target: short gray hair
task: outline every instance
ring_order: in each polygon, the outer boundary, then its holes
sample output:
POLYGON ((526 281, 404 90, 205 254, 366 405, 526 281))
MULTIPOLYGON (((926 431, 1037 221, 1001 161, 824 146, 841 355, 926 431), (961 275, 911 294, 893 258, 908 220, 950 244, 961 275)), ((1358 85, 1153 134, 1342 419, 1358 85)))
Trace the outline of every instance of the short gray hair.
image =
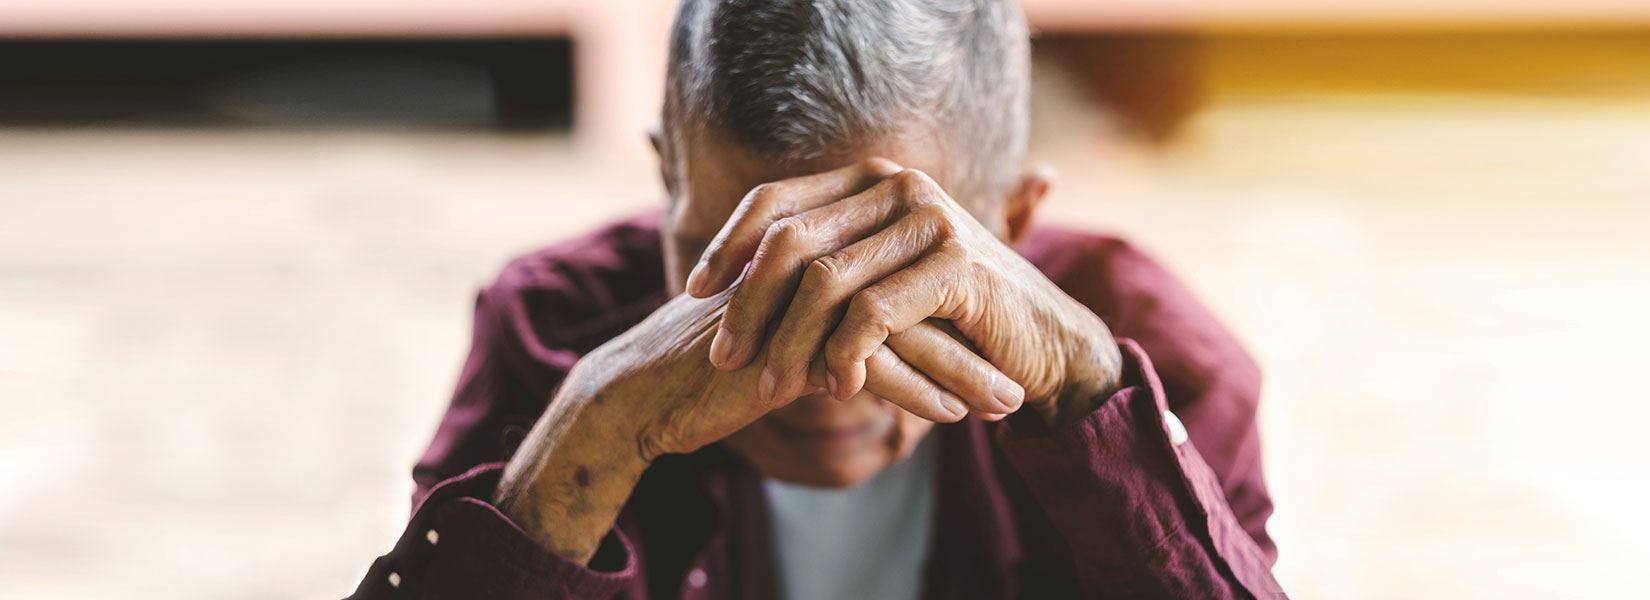
POLYGON ((663 127, 670 143, 681 143, 686 127, 708 126, 758 154, 792 162, 818 158, 832 148, 908 131, 936 136, 953 169, 953 194, 999 191, 1011 183, 1023 162, 1028 125, 1029 41, 1023 17, 1015 0, 682 0, 672 30, 663 127))

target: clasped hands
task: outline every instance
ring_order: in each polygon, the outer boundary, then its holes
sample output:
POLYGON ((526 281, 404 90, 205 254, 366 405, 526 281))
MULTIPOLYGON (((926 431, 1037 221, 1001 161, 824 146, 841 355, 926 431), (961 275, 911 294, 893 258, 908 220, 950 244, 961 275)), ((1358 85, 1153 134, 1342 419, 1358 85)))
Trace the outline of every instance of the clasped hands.
POLYGON ((504 469, 494 501, 545 547, 580 562, 589 561, 643 472, 659 455, 688 453, 725 438, 802 395, 822 389, 841 400, 866 391, 932 422, 954 422, 971 413, 992 421, 1030 407, 1055 426, 1087 414, 1119 385, 1120 353, 1106 326, 993 234, 926 175, 878 158, 839 169, 759 186, 746 196, 689 276, 686 293, 671 300, 640 323, 581 358, 504 469))
POLYGON ((1116 386, 1120 357, 1115 343, 1099 318, 1063 292, 959 205, 929 176, 882 159, 871 159, 840 169, 759 186, 749 192, 688 277, 687 292, 659 312, 696 325, 671 328, 681 339, 634 340, 632 351, 659 344, 695 347, 709 334, 708 354, 665 352, 707 358, 717 371, 684 378, 701 385, 696 402, 653 421, 643 436, 644 455, 691 451, 820 387, 841 400, 866 390, 920 417, 937 422, 954 422, 971 413, 993 421, 1028 406, 1055 423, 1080 413, 1116 386), (705 413, 737 413, 714 419, 705 413))

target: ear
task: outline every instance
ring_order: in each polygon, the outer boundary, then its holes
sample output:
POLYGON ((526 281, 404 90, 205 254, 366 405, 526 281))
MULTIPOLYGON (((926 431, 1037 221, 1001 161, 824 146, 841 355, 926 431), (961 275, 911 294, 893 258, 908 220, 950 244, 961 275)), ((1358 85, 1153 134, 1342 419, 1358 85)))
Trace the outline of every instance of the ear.
POLYGON ((1007 229, 1007 241, 1011 244, 1017 244, 1029 233, 1033 216, 1046 197, 1054 177, 1052 168, 1045 165, 1039 165, 1021 176, 1020 180, 1009 193, 1004 208, 1004 216, 1007 229))
POLYGON ((647 128, 647 134, 652 148, 658 161, 658 174, 666 189, 669 198, 676 198, 675 187, 676 183, 673 171, 673 165, 668 146, 660 126, 654 125, 647 128))

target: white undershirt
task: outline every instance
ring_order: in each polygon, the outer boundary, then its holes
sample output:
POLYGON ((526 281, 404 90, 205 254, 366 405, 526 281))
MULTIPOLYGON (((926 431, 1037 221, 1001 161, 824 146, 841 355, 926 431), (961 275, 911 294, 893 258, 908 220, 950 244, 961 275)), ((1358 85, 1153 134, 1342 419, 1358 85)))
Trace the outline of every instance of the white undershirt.
POLYGON ((765 479, 762 486, 770 507, 772 540, 781 597, 787 600, 838 599, 915 599, 921 594, 923 569, 926 562, 933 523, 935 446, 931 439, 921 442, 910 458, 886 469, 869 481, 847 489, 822 489, 765 479))

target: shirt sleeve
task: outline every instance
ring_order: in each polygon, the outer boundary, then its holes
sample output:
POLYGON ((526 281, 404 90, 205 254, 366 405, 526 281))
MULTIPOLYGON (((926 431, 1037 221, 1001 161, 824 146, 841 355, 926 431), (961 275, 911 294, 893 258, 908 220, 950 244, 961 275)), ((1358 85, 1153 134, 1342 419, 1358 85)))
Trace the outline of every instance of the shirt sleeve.
POLYGON ((1261 440, 1256 419, 1262 378, 1259 367, 1238 340, 1177 276, 1142 249, 1116 237, 1040 227, 1027 241, 1029 255, 1066 292, 1100 316, 1117 338, 1130 338, 1149 355, 1170 410, 1183 422, 1201 458, 1221 483, 1223 494, 1236 519, 1272 562, 1278 551, 1265 527, 1273 508, 1263 473, 1261 440))
POLYGON ((1124 386, 1081 421, 1051 429, 1039 416, 1027 410, 1004 421, 995 433, 999 447, 1067 546, 1083 597, 1135 598, 1281 598, 1285 595, 1271 574, 1269 556, 1244 530, 1232 513, 1218 480, 1192 443, 1171 434, 1163 388, 1145 352, 1133 340, 1119 339, 1124 359, 1124 386))
POLYGON ((638 584, 638 563, 629 540, 616 527, 608 534, 588 566, 567 559, 537 543, 489 501, 504 465, 492 462, 437 485, 417 509, 393 550, 375 561, 351 598, 359 599, 402 598, 487 598, 504 600, 533 598, 606 599, 638 584))

